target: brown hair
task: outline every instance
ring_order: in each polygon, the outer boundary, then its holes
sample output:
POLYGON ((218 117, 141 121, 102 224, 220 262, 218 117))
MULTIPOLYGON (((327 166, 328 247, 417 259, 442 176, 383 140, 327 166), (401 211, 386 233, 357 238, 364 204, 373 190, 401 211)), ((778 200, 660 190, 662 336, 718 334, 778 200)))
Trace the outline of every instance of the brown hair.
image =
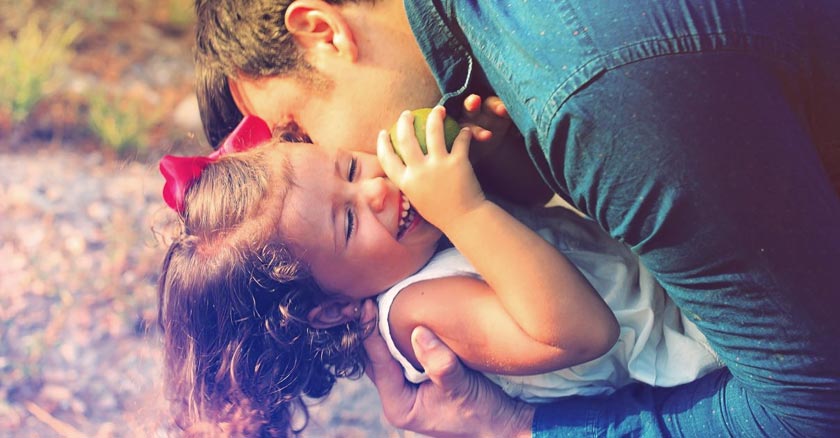
POLYGON ((182 232, 174 239, 165 257, 159 282, 159 323, 164 333, 165 378, 177 425, 188 432, 201 425, 228 425, 226 430, 250 436, 285 437, 295 434, 304 427, 308 416, 302 396, 317 398, 328 394, 337 377, 359 377, 363 371, 364 357, 361 341, 365 331, 357 321, 329 329, 314 329, 307 322, 306 315, 322 295, 306 268, 283 242, 276 226, 286 189, 293 183, 288 161, 279 170, 269 169, 276 161, 268 159, 269 148, 282 146, 270 143, 247 152, 225 156, 208 166, 187 193, 182 232))
MULTIPOLYGON (((242 75, 253 78, 287 75, 291 73, 304 74, 310 70, 285 25, 286 10, 294 0, 195 0, 197 18, 195 59, 196 63, 196 89, 201 117, 207 139, 213 147, 217 147, 225 136, 235 128, 242 116, 236 107, 226 79, 242 75)), ((356 3, 364 0, 324 0, 331 4, 356 3)))

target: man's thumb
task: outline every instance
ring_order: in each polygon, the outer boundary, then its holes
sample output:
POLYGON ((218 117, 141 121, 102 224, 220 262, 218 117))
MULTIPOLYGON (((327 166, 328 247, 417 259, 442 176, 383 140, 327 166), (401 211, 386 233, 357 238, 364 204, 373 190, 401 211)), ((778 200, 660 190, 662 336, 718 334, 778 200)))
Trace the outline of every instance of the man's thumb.
POLYGON ((421 326, 417 326, 412 333, 412 344, 417 358, 428 376, 435 384, 445 390, 453 389, 466 378, 464 368, 455 354, 430 330, 421 326))

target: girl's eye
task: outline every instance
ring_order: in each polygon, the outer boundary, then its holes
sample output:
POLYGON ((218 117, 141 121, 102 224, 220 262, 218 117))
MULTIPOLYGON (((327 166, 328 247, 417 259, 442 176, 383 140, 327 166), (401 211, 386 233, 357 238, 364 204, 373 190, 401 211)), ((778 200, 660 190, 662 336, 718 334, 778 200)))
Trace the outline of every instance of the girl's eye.
POLYGON ((348 208, 347 213, 347 220, 345 242, 349 242, 349 240, 352 235, 357 224, 356 216, 352 210, 348 208))
POLYGON ((348 175, 348 181, 354 181, 355 177, 356 177, 357 167, 357 161, 356 157, 352 157, 349 164, 348 175))

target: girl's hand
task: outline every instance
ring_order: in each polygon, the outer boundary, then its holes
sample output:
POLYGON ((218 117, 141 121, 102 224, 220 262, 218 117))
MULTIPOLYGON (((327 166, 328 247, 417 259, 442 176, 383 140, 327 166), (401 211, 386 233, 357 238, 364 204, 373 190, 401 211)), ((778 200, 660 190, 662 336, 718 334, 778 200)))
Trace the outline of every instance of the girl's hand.
POLYGON ((377 144, 377 154, 384 171, 387 175, 409 199, 414 208, 428 221, 446 233, 447 226, 458 218, 481 205, 486 200, 468 159, 470 140, 470 128, 463 128, 454 141, 451 152, 447 152, 444 141, 443 120, 446 113, 443 107, 439 106, 434 108, 428 117, 426 131, 427 155, 423 155, 414 134, 413 115, 407 111, 402 114, 397 123, 396 137, 403 160, 396 156, 387 131, 380 132, 377 144))

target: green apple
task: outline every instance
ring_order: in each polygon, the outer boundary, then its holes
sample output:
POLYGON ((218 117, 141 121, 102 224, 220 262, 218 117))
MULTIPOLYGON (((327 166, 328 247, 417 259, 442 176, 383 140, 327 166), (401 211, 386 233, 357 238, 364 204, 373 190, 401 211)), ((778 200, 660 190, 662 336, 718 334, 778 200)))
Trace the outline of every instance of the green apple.
MULTIPOLYGON (((433 108, 422 108, 411 111, 414 116, 413 124, 416 136, 420 147, 423 153, 427 154, 426 137, 426 125, 428 116, 433 108)), ((455 138, 458 134, 460 130, 459 124, 448 115, 444 120, 444 134, 447 150, 451 150, 455 138)), ((403 158, 397 146, 396 135, 396 124, 389 129, 390 139, 397 155, 403 158)))

